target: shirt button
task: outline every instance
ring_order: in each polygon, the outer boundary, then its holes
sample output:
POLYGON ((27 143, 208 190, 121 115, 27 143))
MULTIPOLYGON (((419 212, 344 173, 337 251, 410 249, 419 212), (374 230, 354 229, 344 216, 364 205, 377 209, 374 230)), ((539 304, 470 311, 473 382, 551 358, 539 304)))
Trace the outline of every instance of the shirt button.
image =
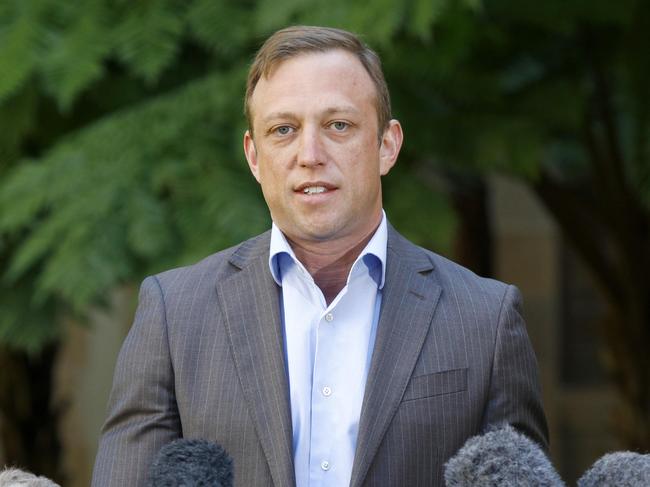
POLYGON ((330 466, 329 462, 327 461, 323 461, 322 460, 321 465, 322 470, 326 471, 329 470, 330 466))
POLYGON ((333 314, 331 313, 329 313, 325 315, 325 318, 327 322, 331 322, 333 319, 333 314))
POLYGON ((322 389, 322 393, 325 397, 329 397, 332 393, 332 389, 330 387, 326 386, 322 389))

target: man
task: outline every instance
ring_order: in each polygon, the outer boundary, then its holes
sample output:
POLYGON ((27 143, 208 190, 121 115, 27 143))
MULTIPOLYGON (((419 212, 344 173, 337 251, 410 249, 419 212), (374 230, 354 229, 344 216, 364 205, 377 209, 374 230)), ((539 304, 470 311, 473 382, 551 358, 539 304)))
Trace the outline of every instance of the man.
POLYGON ((163 445, 180 436, 218 441, 234 458, 236 486, 391 486, 442 485, 442 465, 470 437, 493 425, 510 423, 546 448, 547 432, 539 393, 536 363, 519 310, 519 294, 514 287, 479 277, 437 255, 409 243, 389 225, 383 212, 380 179, 395 164, 402 142, 402 128, 391 116, 388 92, 377 56, 348 31, 315 27, 292 27, 273 34, 260 49, 249 73, 245 105, 250 129, 244 134, 244 152, 253 175, 260 184, 274 223, 271 231, 186 268, 173 270, 144 280, 135 322, 119 356, 109 410, 95 466, 93 486, 142 485, 153 456, 163 445))

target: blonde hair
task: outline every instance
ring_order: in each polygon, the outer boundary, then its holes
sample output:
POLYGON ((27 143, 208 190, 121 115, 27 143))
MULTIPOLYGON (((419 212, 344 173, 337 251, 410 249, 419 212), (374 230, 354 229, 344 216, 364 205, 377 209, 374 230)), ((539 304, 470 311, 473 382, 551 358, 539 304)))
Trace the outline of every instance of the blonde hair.
POLYGON ((256 86, 261 78, 270 76, 275 68, 284 61, 297 55, 306 53, 325 52, 338 49, 342 49, 355 55, 370 76, 376 89, 376 96, 375 101, 378 119, 378 125, 380 133, 387 127, 391 118, 391 107, 388 89, 381 66, 381 62, 378 55, 366 45, 355 35, 347 31, 334 28, 310 26, 293 26, 278 31, 266 40, 257 53, 248 73, 246 92, 244 103, 245 113, 251 134, 253 129, 250 101, 256 86))

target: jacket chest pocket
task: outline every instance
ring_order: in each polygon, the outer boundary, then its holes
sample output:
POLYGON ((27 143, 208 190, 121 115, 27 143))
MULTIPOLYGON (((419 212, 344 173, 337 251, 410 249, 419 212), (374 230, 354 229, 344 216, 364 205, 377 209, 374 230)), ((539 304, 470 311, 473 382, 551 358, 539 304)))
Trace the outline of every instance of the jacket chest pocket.
POLYGON ((403 396, 402 402, 453 393, 463 391, 467 389, 467 368, 456 369, 443 371, 430 374, 413 377, 410 381, 403 396))

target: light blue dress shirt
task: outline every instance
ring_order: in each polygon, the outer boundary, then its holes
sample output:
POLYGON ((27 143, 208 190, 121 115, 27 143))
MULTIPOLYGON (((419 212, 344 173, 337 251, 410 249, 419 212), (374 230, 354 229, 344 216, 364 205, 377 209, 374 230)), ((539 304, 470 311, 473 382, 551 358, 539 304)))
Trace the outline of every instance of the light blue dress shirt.
POLYGON ((293 433, 294 462, 297 487, 340 487, 349 485, 357 440, 359 421, 367 376, 373 349, 384 283, 387 242, 387 223, 384 213, 381 223, 373 236, 352 266, 345 286, 328 307, 322 292, 306 269, 298 260, 283 234, 276 225, 272 226, 269 263, 274 279, 282 288, 282 317, 284 326, 293 433))

